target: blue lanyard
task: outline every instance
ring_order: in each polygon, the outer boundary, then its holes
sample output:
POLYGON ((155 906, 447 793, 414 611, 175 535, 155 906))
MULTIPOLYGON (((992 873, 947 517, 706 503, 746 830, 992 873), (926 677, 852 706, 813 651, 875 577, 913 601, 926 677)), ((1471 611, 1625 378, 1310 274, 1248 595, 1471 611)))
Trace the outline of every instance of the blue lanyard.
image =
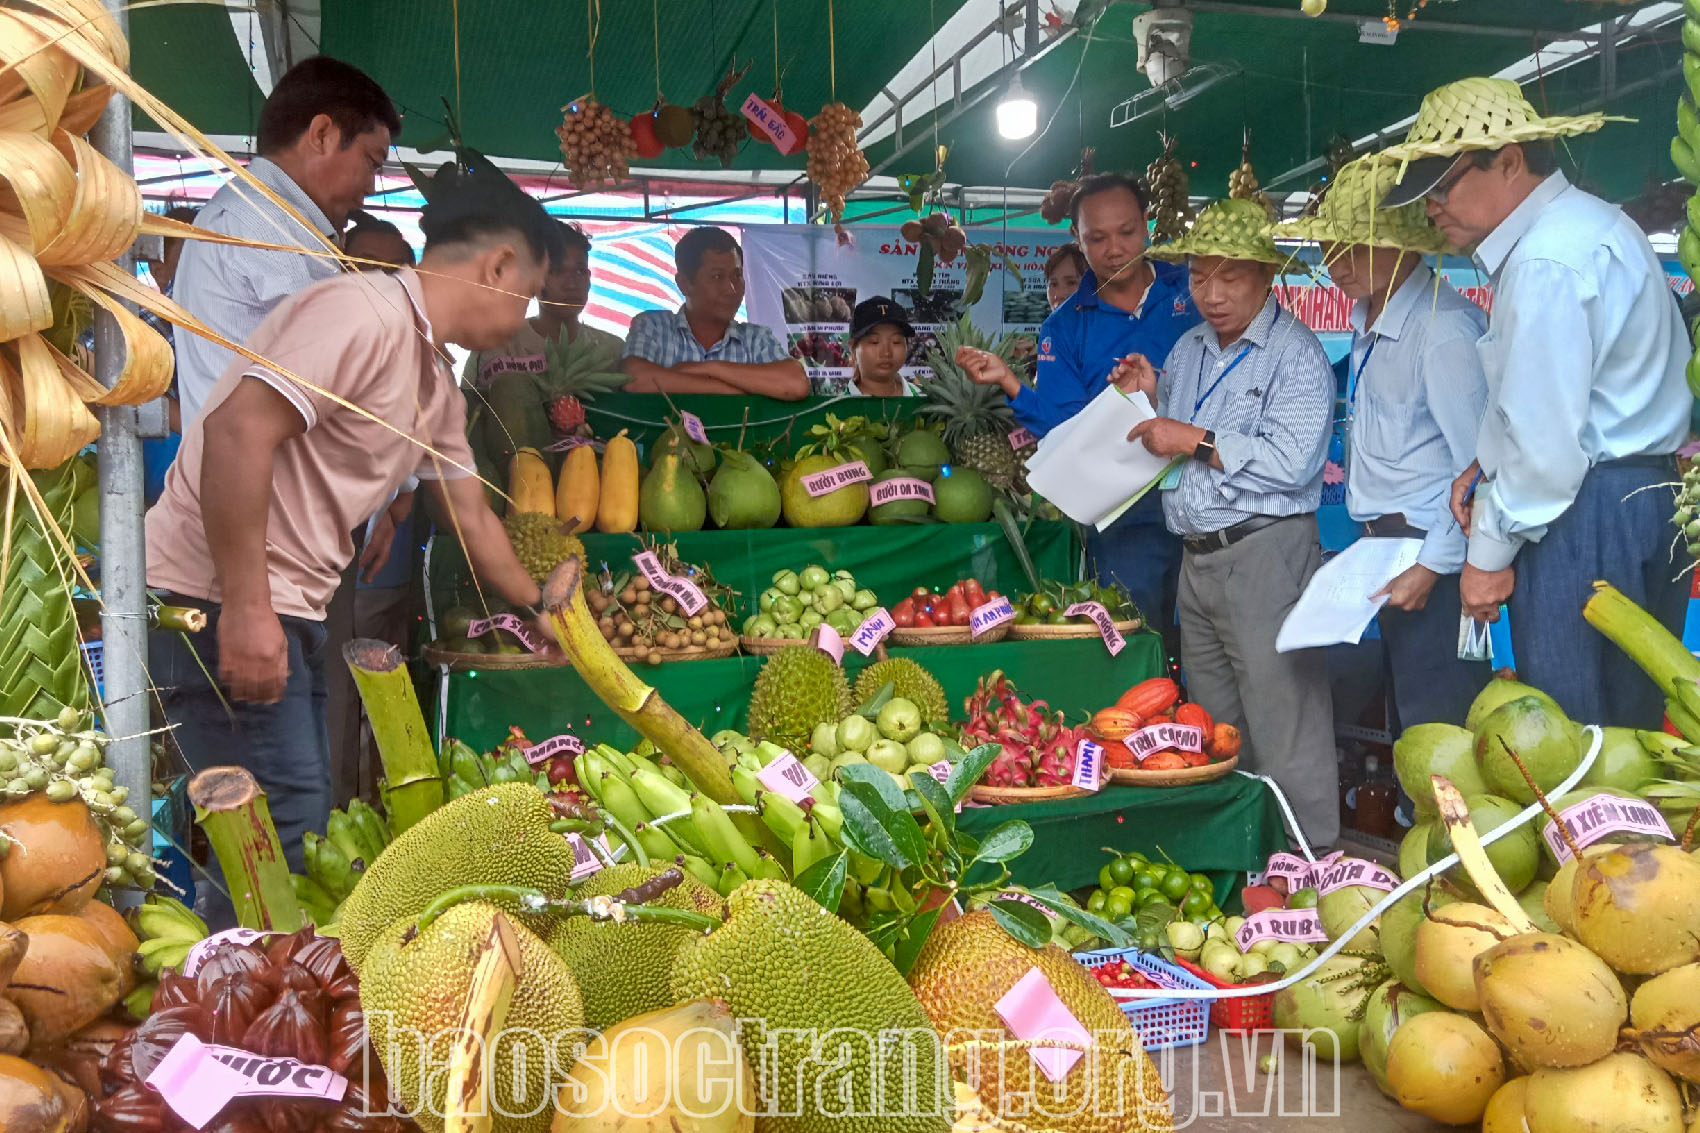
POLYGON ((1348 399, 1347 416, 1349 420, 1355 413, 1355 403, 1357 391, 1381 336, 1371 331, 1370 343, 1366 350, 1362 361, 1354 368, 1349 366, 1348 377, 1348 399))
MULTIPOLYGON (((1245 359, 1253 346, 1249 342, 1203 393, 1196 400, 1191 420, 1195 421, 1200 409, 1225 379, 1245 359)), ((1209 358, 1207 350, 1201 359, 1200 375, 1199 380, 1202 385, 1206 364, 1209 358)))

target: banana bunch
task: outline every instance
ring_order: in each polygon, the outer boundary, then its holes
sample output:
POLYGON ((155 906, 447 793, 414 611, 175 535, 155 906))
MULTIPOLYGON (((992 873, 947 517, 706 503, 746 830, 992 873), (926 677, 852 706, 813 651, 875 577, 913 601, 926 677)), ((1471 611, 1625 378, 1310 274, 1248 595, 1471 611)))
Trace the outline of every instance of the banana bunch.
POLYGON ((317 928, 337 921, 340 906, 367 867, 383 852, 391 837, 388 825, 375 809, 357 797, 341 809, 331 811, 325 836, 309 831, 302 837, 306 875, 290 875, 298 902, 317 928))
POLYGON ((143 968, 155 981, 165 969, 180 970, 192 947, 209 935, 209 928, 203 920, 179 900, 166 896, 155 894, 134 909, 131 915, 132 926, 140 942, 137 951, 143 968))
MULTIPOLYGON (((1679 96, 1677 111, 1677 133, 1671 143, 1671 158, 1679 174, 1697 190, 1687 203, 1686 221, 1679 236, 1678 256, 1690 279, 1700 286, 1700 0, 1684 0, 1684 19, 1681 32, 1683 50, 1682 67, 1686 88, 1679 96)), ((1690 390, 1700 397, 1700 352, 1690 358, 1686 373, 1690 390)), ((1691 339, 1700 326, 1690 326, 1691 339)), ((1694 543, 1694 536, 1688 536, 1690 544, 1694 543)))
POLYGON ((446 800, 452 800, 490 785, 502 783, 532 781, 546 794, 552 789, 547 772, 529 765, 522 753, 525 745, 511 740, 487 755, 481 755, 462 741, 452 739, 443 745, 438 754, 439 771, 446 786, 446 800))

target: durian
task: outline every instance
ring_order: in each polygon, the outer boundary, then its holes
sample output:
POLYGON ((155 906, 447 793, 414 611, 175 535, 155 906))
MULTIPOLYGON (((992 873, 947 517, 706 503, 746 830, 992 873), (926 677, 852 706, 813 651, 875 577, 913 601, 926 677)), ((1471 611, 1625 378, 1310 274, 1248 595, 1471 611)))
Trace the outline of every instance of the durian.
POLYGON ((857 679, 854 690, 855 699, 860 703, 868 703, 887 682, 894 685, 893 695, 913 701, 921 710, 922 718, 928 721, 947 721, 950 716, 949 705, 941 685, 931 673, 912 659, 898 657, 877 662, 863 670, 857 679))
POLYGON ((820 723, 835 723, 852 712, 854 704, 847 679, 838 664, 814 646, 800 645, 785 648, 768 658, 757 677, 749 707, 749 733, 752 739, 772 741, 794 752, 806 752, 814 728, 820 723))
POLYGON ((522 513, 504 518, 503 525, 519 559, 533 579, 541 583, 547 579, 556 566, 573 554, 582 556, 586 553, 580 540, 568 534, 553 516, 539 513, 522 513))

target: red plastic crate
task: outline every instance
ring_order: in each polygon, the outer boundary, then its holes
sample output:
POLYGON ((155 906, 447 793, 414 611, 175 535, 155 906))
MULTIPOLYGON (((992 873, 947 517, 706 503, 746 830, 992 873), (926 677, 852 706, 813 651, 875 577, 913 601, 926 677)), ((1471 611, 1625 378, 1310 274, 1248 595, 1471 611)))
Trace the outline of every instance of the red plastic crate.
MULTIPOLYGON (((1273 1028, 1273 1010, 1274 993, 1210 1000, 1210 1021, 1219 1028, 1230 1033, 1242 1033, 1273 1028)), ((1173 962, 1219 990, 1245 986, 1220 980, 1197 965, 1177 956, 1173 962)))

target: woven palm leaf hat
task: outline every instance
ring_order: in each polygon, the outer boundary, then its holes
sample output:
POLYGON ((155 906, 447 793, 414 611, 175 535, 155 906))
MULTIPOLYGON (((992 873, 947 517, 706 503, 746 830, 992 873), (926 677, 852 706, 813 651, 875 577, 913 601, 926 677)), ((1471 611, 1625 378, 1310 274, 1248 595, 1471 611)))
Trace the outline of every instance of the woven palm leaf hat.
POLYGON ((1291 257, 1278 249, 1271 234, 1269 219, 1261 204, 1253 201, 1230 198, 1215 202, 1202 211, 1191 228, 1182 236, 1168 243, 1148 248, 1148 258, 1172 262, 1184 261, 1188 256, 1214 256, 1284 265, 1291 257))
POLYGON ((1589 133, 1600 129, 1608 119, 1603 113, 1568 116, 1541 116, 1523 95, 1520 86, 1511 80, 1473 76, 1444 85, 1426 95, 1405 141, 1376 155, 1380 161, 1397 166, 1397 182, 1380 206, 1385 210, 1420 200, 1445 178, 1461 153, 1589 133))
POLYGON ((1360 158, 1342 167, 1322 198, 1316 214, 1274 225, 1272 237, 1348 245, 1369 245, 1430 254, 1453 252, 1440 231, 1430 222, 1420 201, 1387 209, 1379 207, 1398 176, 1396 167, 1372 156, 1360 158))

